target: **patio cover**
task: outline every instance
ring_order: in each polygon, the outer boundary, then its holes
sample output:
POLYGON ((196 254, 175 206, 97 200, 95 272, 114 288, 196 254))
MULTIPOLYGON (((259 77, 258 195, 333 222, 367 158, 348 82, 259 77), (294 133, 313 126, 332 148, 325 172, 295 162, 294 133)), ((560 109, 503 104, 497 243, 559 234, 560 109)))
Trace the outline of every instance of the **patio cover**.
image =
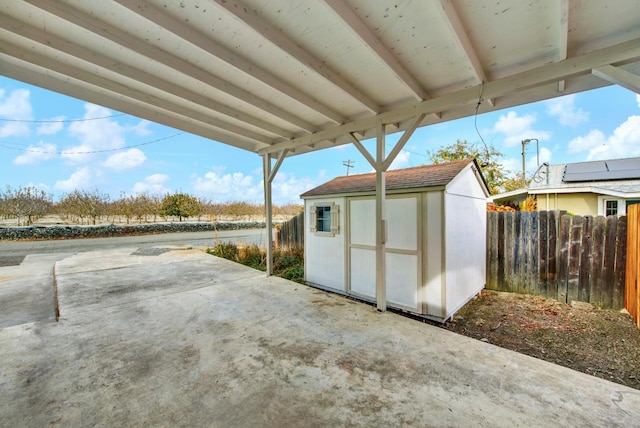
POLYGON ((274 1, 248 0, 102 0, 13 0, 0 3, 0 74, 262 155, 268 223, 271 223, 271 181, 285 157, 353 142, 377 171, 378 205, 379 293, 384 292, 384 172, 417 127, 615 84, 640 92, 640 3, 636 0, 533 0, 529 1, 471 0, 407 0, 385 1, 355 0, 274 1), (391 151, 386 151, 384 136, 397 131, 407 131, 391 151), (359 140, 376 137, 376 153, 370 154, 359 140))

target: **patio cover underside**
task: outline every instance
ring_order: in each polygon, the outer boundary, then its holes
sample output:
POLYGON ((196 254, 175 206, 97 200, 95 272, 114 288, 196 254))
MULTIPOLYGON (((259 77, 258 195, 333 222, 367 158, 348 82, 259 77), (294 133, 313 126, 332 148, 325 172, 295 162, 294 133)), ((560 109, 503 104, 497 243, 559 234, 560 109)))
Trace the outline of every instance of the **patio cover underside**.
POLYGON ((640 92, 640 3, 636 0, 536 0, 525 2, 507 2, 496 0, 400 0, 394 1, 340 0, 291 1, 287 0, 158 0, 154 1, 16 0, 0 3, 0 74, 262 155, 265 172, 265 199, 270 223, 270 182, 285 157, 354 142, 378 173, 378 214, 379 252, 384 252, 382 216, 384 201, 384 172, 414 130, 418 127, 615 84, 640 92), (408 129, 404 139, 387 154, 384 135, 408 129), (359 140, 377 137, 376 153, 369 154, 359 140))

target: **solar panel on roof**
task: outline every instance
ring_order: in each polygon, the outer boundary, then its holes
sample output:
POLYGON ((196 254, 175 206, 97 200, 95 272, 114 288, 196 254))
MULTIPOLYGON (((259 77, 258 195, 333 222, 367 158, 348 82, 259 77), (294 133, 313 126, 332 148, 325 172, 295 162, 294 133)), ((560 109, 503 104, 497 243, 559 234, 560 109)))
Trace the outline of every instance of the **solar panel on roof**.
POLYGON ((563 177, 563 182, 579 182, 632 179, 640 179, 640 158, 630 158, 628 159, 622 159, 601 161, 574 163, 566 165, 563 177))

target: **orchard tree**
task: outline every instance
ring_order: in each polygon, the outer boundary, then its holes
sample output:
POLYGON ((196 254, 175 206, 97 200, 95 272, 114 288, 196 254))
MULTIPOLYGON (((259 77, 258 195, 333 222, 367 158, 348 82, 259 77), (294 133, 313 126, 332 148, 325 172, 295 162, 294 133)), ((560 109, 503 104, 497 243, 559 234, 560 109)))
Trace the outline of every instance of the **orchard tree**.
POLYGON ((160 208, 160 215, 164 217, 173 216, 177 216, 180 222, 184 218, 201 215, 202 207, 201 203, 196 197, 183 193, 176 193, 174 194, 166 195, 162 200, 160 208))
POLYGON ((483 174, 491 195, 504 191, 504 184, 510 180, 509 174, 504 171, 503 167, 499 162, 503 154, 492 145, 485 145, 471 144, 465 140, 457 140, 456 143, 443 147, 436 151, 427 150, 427 155, 432 163, 436 164, 441 163, 471 158, 475 158, 480 166, 483 174))
POLYGON ((92 219, 92 223, 95 225, 98 218, 106 214, 108 210, 110 197, 106 194, 101 193, 96 189, 92 191, 82 190, 76 190, 63 196, 58 205, 60 211, 67 216, 75 217, 79 218, 82 225, 84 217, 92 219))
POLYGON ((43 191, 33 187, 21 187, 14 189, 8 186, 5 191, 0 191, 0 214, 6 217, 17 219, 18 226, 22 225, 22 218, 25 225, 30 225, 39 218, 52 211, 52 196, 43 191))

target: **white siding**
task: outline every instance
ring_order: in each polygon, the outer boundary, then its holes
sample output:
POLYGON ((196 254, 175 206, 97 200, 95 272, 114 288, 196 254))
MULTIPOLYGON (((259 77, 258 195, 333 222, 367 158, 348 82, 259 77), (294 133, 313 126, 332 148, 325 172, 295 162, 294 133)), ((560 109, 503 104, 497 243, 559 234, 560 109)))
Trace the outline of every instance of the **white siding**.
POLYGON ((376 255, 375 250, 362 249, 358 248, 351 248, 350 253, 350 291, 370 298, 375 298, 376 294, 376 255))
POLYGON ((479 184, 473 175, 473 171, 467 170, 465 176, 457 177, 453 186, 445 191, 445 202, 446 218, 445 222, 446 286, 446 319, 453 314, 484 287, 486 276, 486 199, 479 184))
POLYGON ((417 251, 419 239, 416 232, 416 228, 418 223, 418 203, 416 194, 402 197, 395 196, 386 198, 386 206, 385 217, 387 221, 387 240, 386 244, 388 248, 417 251))
POLYGON ((390 305, 397 306, 416 312, 421 312, 421 300, 419 294, 419 288, 421 275, 420 268, 420 242, 419 211, 420 207, 418 194, 389 196, 386 202, 387 237, 386 248, 386 281, 387 299, 390 305))
POLYGON ((306 199, 305 204, 305 250, 304 254, 305 264, 305 277, 307 281, 339 290, 345 291, 345 227, 346 223, 345 214, 344 198, 325 198, 321 199, 306 199), (340 214, 340 230, 335 236, 319 236, 310 232, 311 222, 311 213, 314 205, 319 203, 334 203, 339 206, 340 214))
MULTIPOLYGON (((386 278, 388 305, 442 319, 449 318, 484 287, 486 275, 486 196, 483 187, 470 164, 443 190, 388 195, 386 202, 385 218, 387 223, 386 262, 386 278)), ((349 198, 306 199, 305 261, 306 281, 369 299, 376 299, 375 200, 374 195, 349 198), (312 205, 325 202, 340 205, 340 231, 335 237, 317 236, 309 231, 312 205)))
POLYGON ((375 199, 367 198, 369 199, 348 199, 349 209, 348 235, 349 253, 348 267, 349 271, 349 290, 351 292, 375 299, 376 293, 376 264, 375 241, 375 199))
POLYGON ((483 199, 486 203, 487 196, 484 191, 479 181, 479 177, 475 175, 473 164, 470 164, 462 170, 446 187, 446 193, 448 194, 468 196, 475 198, 483 199))
POLYGON ((443 290, 445 282, 445 275, 443 269, 444 265, 443 238, 443 192, 428 192, 425 196, 425 240, 424 244, 425 274, 424 278, 426 313, 428 315, 439 317, 444 317, 445 312, 445 308, 443 300, 444 296, 443 290))
POLYGON ((349 208, 351 220, 349 227, 349 236, 351 244, 364 245, 375 247, 376 243, 375 238, 375 199, 349 199, 349 208))

